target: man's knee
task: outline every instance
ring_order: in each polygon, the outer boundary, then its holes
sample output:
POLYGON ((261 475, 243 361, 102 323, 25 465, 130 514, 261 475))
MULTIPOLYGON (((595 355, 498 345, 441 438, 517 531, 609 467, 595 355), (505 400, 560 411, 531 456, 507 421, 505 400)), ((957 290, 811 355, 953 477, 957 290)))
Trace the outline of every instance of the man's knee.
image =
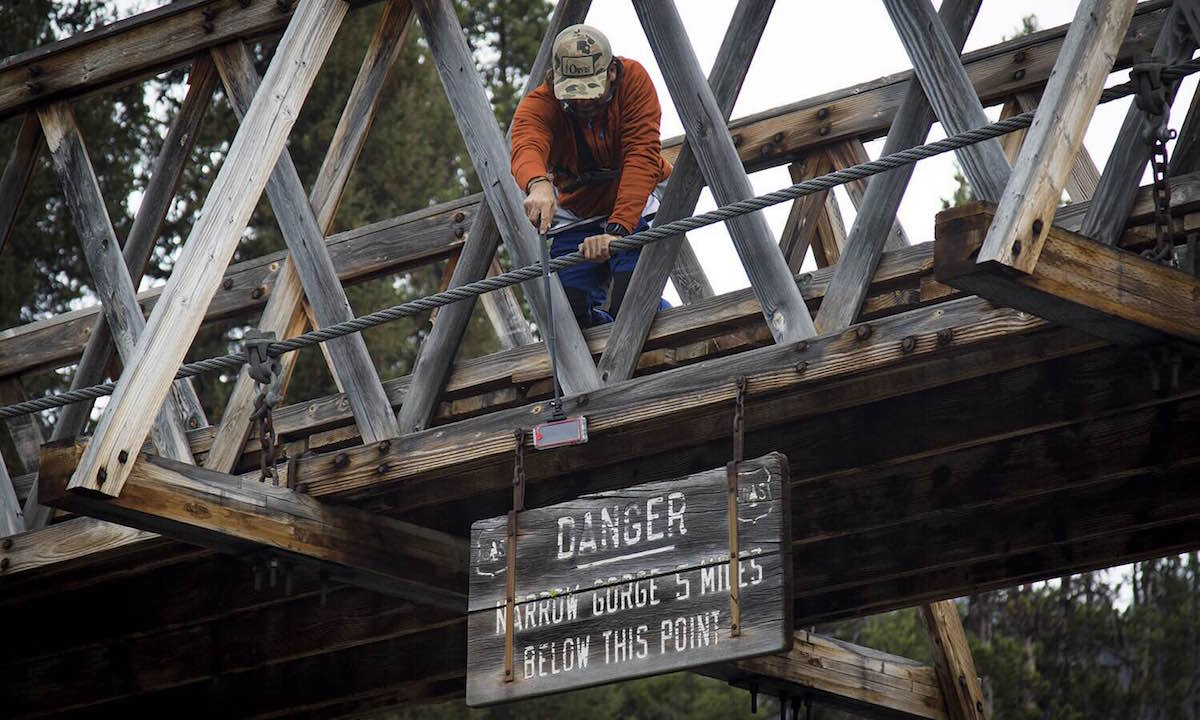
POLYGON ((573 315, 581 328, 586 328, 592 325, 590 291, 582 288, 565 286, 564 290, 571 308, 573 315))

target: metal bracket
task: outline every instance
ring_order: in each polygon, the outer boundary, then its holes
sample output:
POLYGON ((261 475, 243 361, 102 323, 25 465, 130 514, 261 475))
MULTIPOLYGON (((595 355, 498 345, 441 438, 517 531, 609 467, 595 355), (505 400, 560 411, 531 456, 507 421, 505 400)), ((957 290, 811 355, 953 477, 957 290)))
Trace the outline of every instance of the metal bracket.
POLYGON ((727 465, 729 556, 729 580, 731 623, 730 635, 735 638, 741 634, 740 612, 739 549, 737 503, 739 468, 744 456, 744 413, 747 382, 745 376, 737 377, 733 429, 733 459, 727 465))
POLYGON ((518 428, 514 431, 515 449, 512 485, 513 489, 513 507, 508 514, 506 559, 507 563, 505 622, 504 682, 508 683, 514 680, 513 663, 516 557, 516 548, 519 513, 524 510, 525 481, 524 452, 526 441, 526 435, 523 429, 518 428))

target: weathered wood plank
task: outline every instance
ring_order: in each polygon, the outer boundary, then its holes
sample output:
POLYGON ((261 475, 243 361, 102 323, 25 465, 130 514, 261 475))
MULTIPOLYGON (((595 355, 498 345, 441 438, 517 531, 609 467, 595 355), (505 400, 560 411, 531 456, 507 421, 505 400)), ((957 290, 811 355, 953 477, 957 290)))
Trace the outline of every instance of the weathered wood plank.
MULTIPOLYGON (((650 2, 635 0, 634 6, 689 137, 689 145, 718 203, 727 204, 754 196, 754 191, 740 163, 733 140, 724 130, 725 120, 691 46, 675 5, 672 1, 650 2)), ((762 212, 755 212, 727 221, 732 240, 761 305, 766 323, 777 342, 789 342, 813 336, 815 332, 808 310, 791 280, 791 275, 762 212)))
POLYGON ((35 113, 28 113, 24 117, 11 154, 0 178, 0 253, 2 253, 15 223, 17 214, 36 165, 36 161, 43 144, 43 136, 40 122, 35 113))
MULTIPOLYGON (((1090 200, 1095 191, 1099 181, 1100 173, 1086 147, 1081 145, 1073 160, 1066 184, 1066 191, 1071 200, 1076 203, 1090 200)), ((1033 93, 1023 92, 1015 95, 1005 102, 999 118, 1004 119, 1032 110, 1036 110, 1038 99, 1033 93)), ((1023 129, 1010 133, 1000 138, 1001 144, 1010 163, 1016 161, 1027 130, 1023 129)))
MULTIPOLYGON (((889 228, 894 227, 896 214, 914 169, 911 165, 871 178, 847 240, 848 254, 837 266, 830 296, 815 319, 818 329, 823 332, 848 327, 857 319, 865 300, 870 281, 890 237, 889 228)), ((923 143, 935 119, 934 111, 920 83, 910 83, 880 153, 886 155, 923 143)), ((955 54, 960 51, 973 24, 982 0, 948 0, 942 4, 935 22, 940 22, 955 54)))
MULTIPOLYGON (((959 56, 959 52, 929 0, 885 0, 884 4, 909 56, 924 93, 938 118, 949 134, 959 133, 988 124, 988 120, 959 56)), ((1000 198, 1008 179, 1010 168, 997 139, 990 139, 956 151, 956 156, 976 197, 994 202, 1000 198)))
POLYGON ((1193 93, 1186 116, 1178 131, 1178 136, 1169 158, 1169 170, 1171 175, 1180 174, 1190 172, 1200 167, 1200 142, 1197 138, 1200 134, 1200 93, 1193 93))
MULTIPOLYGON (((825 150, 836 170, 871 161, 871 158, 862 141, 855 137, 847 140, 829 145, 825 150)), ((856 180, 843 185, 857 212, 862 209, 869 180, 856 180)), ((895 219, 884 246, 885 250, 899 249, 911 244, 900 222, 895 219)), ((953 33, 948 30, 957 51, 961 49, 953 33)), ((945 19, 939 14, 939 18, 945 23, 945 19)))
MULTIPOLYGON (((505 143, 495 119, 454 10, 448 0, 414 0, 414 5, 436 66, 497 227, 515 262, 524 265, 535 264, 539 258, 537 234, 523 213, 521 193, 510 173, 505 143)), ((539 282, 528 282, 523 287, 523 292, 530 300, 541 327, 548 327, 546 320, 553 312, 561 386, 566 394, 587 393, 600 386, 599 376, 577 323, 574 319, 561 284, 555 276, 548 297, 539 282)), ((458 267, 466 273, 464 257, 458 267)), ((420 424, 410 417, 413 427, 420 424)))
POLYGON ((1032 273, 1013 276, 1000 262, 976 263, 975 257, 998 221, 989 205, 973 204, 939 213, 935 251, 935 273, 939 281, 1002 303, 1119 343, 1134 345, 1170 337, 1194 340, 1200 338, 1200 319, 1195 311, 1193 297, 1200 297, 1200 280, 1185 273, 1153 263, 1132 253, 1099 244, 1083 236, 1052 227, 1045 233, 1041 256, 1032 273))
MULTIPOLYGON (((498 339, 502 349, 510 349, 535 342, 534 336, 515 292, 511 287, 503 290, 484 294, 479 299, 498 339)), ((493 277, 502 273, 503 270, 494 256, 486 276, 493 277)))
POLYGON ((7 537, 24 531, 25 525, 21 504, 16 494, 13 482, 2 455, 0 455, 0 537, 7 537))
MULTIPOLYGON (((705 293, 708 281, 698 263, 688 271, 694 258, 686 235, 680 234, 643 248, 610 337, 617 338, 606 347, 600 359, 600 379, 609 384, 632 377, 656 311, 668 274, 685 278, 684 284, 696 286, 681 296, 688 305, 705 293)), ((741 0, 734 10, 708 81, 723 118, 728 120, 764 29, 775 1, 760 2, 741 0)), ((674 165, 658 213, 654 219, 655 224, 663 224, 693 214, 704 186, 704 177, 694 152, 685 140, 674 165)), ((712 295, 712 288, 707 288, 708 296, 712 295)))
POLYGON ((921 606, 919 613, 926 631, 934 664, 949 718, 953 720, 985 720, 985 699, 956 604, 953 600, 943 600, 921 606))
POLYGON ((301 0, 263 80, 264 92, 257 94, 228 152, 164 290, 163 301, 153 311, 132 358, 127 362, 71 486, 118 494, 132 463, 118 461, 121 454, 131 459, 139 452, 150 424, 141 408, 164 397, 178 366, 201 323, 206 309, 286 140, 287 135, 344 14, 347 6, 338 0, 301 0))
MULTIPOLYGON (((1080 3, 1034 120, 1027 134, 1011 178, 997 207, 996 218, 980 251, 979 263, 995 263, 1027 273, 1033 272, 1050 228, 1050 219, 1059 203, 1073 159, 1082 143, 1084 133, 1115 60, 1120 42, 1129 24, 1135 2, 1128 0, 1088 0, 1080 3)), ((1098 195, 1091 208, 1109 200, 1103 195, 1098 195)))
MULTIPOLYGON (((609 344, 598 365, 602 381, 609 384, 627 379, 633 375, 668 276, 680 266, 689 266, 694 256, 689 252, 681 255, 680 248, 690 247, 684 233, 652 244, 642 250, 612 331, 615 341, 609 344)), ((728 120, 774 3, 742 0, 736 7, 723 39, 708 82, 723 119, 728 120)), ((655 219, 655 224, 664 224, 693 214, 705 181, 694 151, 685 141, 677 158, 655 219)), ((697 263, 693 270, 675 273, 682 277, 695 278, 702 295, 707 281, 697 263)), ((684 304, 694 302, 696 293, 690 293, 684 304)))
MULTIPOLYGON (((822 226, 832 230, 832 223, 828 222, 827 200, 831 193, 827 190, 794 199, 780 237, 780 247, 791 271, 799 273, 810 247, 814 249, 814 256, 819 268, 830 265, 827 261, 830 238, 822 233, 822 226), (817 258, 818 251, 822 257, 817 258)), ((792 183, 798 183, 827 173, 832 170, 831 158, 825 153, 818 152, 789 164, 788 169, 792 183)), ((835 249, 840 249, 834 236, 832 243, 835 249)), ((844 247, 844 235, 841 239, 844 247)))
POLYGON ((948 720, 934 669, 914 661, 805 631, 796 631, 791 651, 784 653, 739 661, 727 672, 717 673, 722 676, 733 675, 740 686, 755 682, 762 691, 771 693, 785 690, 794 697, 809 693, 819 702, 861 713, 884 711, 894 713, 890 717, 923 718, 930 720, 948 720))
MULTIPOLYGON (((7 419, 6 424, 9 435, 16 453, 16 458, 20 463, 21 472, 26 473, 36 472, 38 457, 44 437, 36 415, 27 415, 7 419)), ((0 380, 0 404, 12 404, 22 402, 29 399, 19 379, 9 378, 0 380)), ((15 473, 15 470, 10 469, 10 473, 15 473)))
POLYGON ((514 563, 509 561, 507 543, 508 516, 478 520, 471 527, 471 587, 468 621, 468 704, 488 704, 708 664, 788 648, 791 640, 789 559, 780 555, 790 544, 787 459, 777 453, 746 461, 740 467, 737 495, 738 571, 730 572, 729 479, 725 468, 589 495, 520 513, 514 563), (513 617, 513 681, 505 682, 507 571, 516 568, 513 617), (730 580, 737 577, 741 591, 741 635, 731 634, 730 580))
MULTIPOLYGON (((430 424, 448 377, 455 355, 465 334, 475 303, 469 299, 440 309, 437 323, 422 343, 414 364, 415 391, 407 397, 398 415, 401 431, 408 432, 426 427, 430 424)), ((482 278, 496 265, 495 254, 502 237, 493 206, 501 199, 493 197, 479 207, 472 220, 467 239, 451 277, 450 285, 456 287, 482 278)), ((558 4, 548 26, 524 89, 526 94, 538 86, 551 66, 554 39, 565 27, 583 22, 592 0, 568 0, 558 4)), ((529 344, 534 340, 514 297, 509 293, 503 301, 485 296, 484 305, 489 315, 500 314, 503 324, 492 321, 501 337, 513 334, 516 344, 529 344)), ((556 306, 560 294, 551 287, 556 306)), ((555 313, 556 326, 562 313, 555 313)), ((506 235, 513 231, 506 226, 506 235)), ((449 84, 446 91, 454 93, 449 84)), ((511 126, 507 135, 511 139, 511 126)))
MULTIPOLYGON (((343 283, 358 282, 392 272, 399 272, 447 257, 463 244, 455 235, 464 228, 477 207, 478 195, 441 204, 328 237, 326 243, 343 283)), ((0 376, 24 373, 72 363, 84 347, 101 309, 97 305, 0 332, 0 376)), ((277 252, 232 265, 225 272, 221 285, 207 308, 206 322, 227 318, 263 308, 279 282, 287 252, 277 252)), ((163 291, 161 287, 138 294, 139 301, 147 312, 156 304, 163 291)))
POLYGON ((243 553, 264 549, 327 572, 332 579, 428 604, 455 609, 465 608, 466 545, 454 537, 346 506, 328 505, 284 487, 186 465, 148 454, 140 456, 119 497, 106 499, 69 492, 66 486, 78 457, 83 454, 83 445, 62 444, 44 449, 38 484, 44 503, 151 531, 224 552, 243 553))
MULTIPOLYGON (((210 61, 203 57, 195 59, 188 80, 188 91, 166 135, 161 149, 155 160, 139 207, 121 252, 132 283, 136 286, 140 282, 194 142, 217 80, 217 74, 210 61)), ((71 389, 91 386, 103 380, 114 350, 111 330, 103 318, 96 318, 71 381, 71 389)), ((79 402, 61 409, 51 440, 60 440, 81 434, 92 413, 93 402, 79 402)), ((185 414, 185 425, 190 429, 208 425, 205 413, 193 391, 175 393, 185 414)), ((26 509, 28 529, 44 527, 47 513, 32 506, 26 509)))
MULTIPOLYGON (((317 325, 325 327, 349 320, 354 316, 323 239, 324 233, 318 222, 290 154, 285 147, 267 181, 266 190, 289 251, 287 264, 292 265, 303 289, 308 306, 312 308, 317 325)), ((350 404, 357 424, 363 437, 376 441, 398 436, 399 431, 362 335, 356 333, 322 343, 329 356, 329 367, 350 404)), ((246 46, 239 42, 211 50, 211 54, 236 115, 244 120, 259 89, 260 81, 246 46)))
MULTIPOLYGON (((1140 181, 1151 155, 1151 145, 1144 140, 1145 132, 1153 130, 1150 119, 1136 104, 1131 102, 1096 190, 1098 202, 1092 205, 1082 227, 1081 233, 1107 245, 1115 244, 1133 202, 1134 188, 1140 181)), ((1174 4, 1154 46, 1153 54, 1158 60, 1171 64, 1191 59, 1198 42, 1189 29, 1182 6, 1190 3, 1180 2, 1174 4)), ((1169 84, 1168 103, 1173 99, 1181 81, 1169 84)), ((1110 34, 1104 53, 1111 51, 1112 41, 1110 34)), ((1086 119, 1076 132, 1081 135, 1086 126, 1086 119)), ((1113 31, 1123 33, 1125 25, 1121 25, 1113 31)), ((1081 111, 1089 114, 1090 105, 1081 111)), ((1041 213, 1030 217, 1043 217, 1041 213)))
MULTIPOLYGON (((100 189, 72 111, 64 103, 54 103, 38 109, 46 140, 89 266, 96 293, 101 299, 107 324, 112 332, 113 342, 124 363, 131 363, 138 355, 136 346, 144 332, 146 322, 136 301, 132 281, 110 222, 100 189)), ((178 399, 176 392, 167 392, 171 383, 168 377, 165 400, 154 415, 145 410, 156 405, 144 403, 138 407, 155 446, 166 456, 188 462, 193 461, 187 440, 182 403, 178 399)), ((194 392, 189 384, 175 385, 179 392, 194 392)))

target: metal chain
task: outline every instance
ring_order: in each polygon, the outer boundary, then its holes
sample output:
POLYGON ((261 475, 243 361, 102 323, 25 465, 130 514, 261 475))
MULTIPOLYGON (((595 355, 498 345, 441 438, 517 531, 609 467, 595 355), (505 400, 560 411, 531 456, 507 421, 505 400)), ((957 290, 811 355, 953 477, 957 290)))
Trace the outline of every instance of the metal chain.
POLYGON ((278 381, 281 373, 281 362, 278 356, 270 356, 270 349, 276 338, 275 333, 252 330, 246 334, 243 340, 250 377, 259 385, 251 418, 258 428, 261 447, 260 456, 260 480, 264 482, 271 480, 274 485, 278 485, 277 460, 277 439, 273 422, 273 410, 281 398, 278 381))
MULTIPOLYGON (((646 245, 854 181, 863 179, 1029 127, 1034 122, 1035 110, 951 136, 939 141, 911 148, 792 185, 780 190, 726 205, 709 212, 667 223, 612 241, 610 248, 614 251, 636 250, 646 245)), ((541 261, 466 284, 272 344, 268 354, 275 357, 390 322, 537 278, 543 273, 541 261)), ((0 420, 112 395, 116 383, 106 383, 0 407, 0 420)), ((234 353, 182 365, 176 375, 176 380, 217 371, 236 371, 247 362, 245 353, 234 353)), ((1200 71, 1200 58, 1163 68, 1161 78, 1169 82, 1200 71)), ((548 269, 553 272, 588 262, 578 251, 551 259, 548 269)), ((1107 102, 1134 94, 1136 90, 1130 82, 1104 90, 1099 102, 1107 102)))
POLYGON ((1169 167, 1166 142, 1176 137, 1176 132, 1168 127, 1170 104, 1170 85, 1163 79, 1164 64, 1151 58, 1134 64, 1131 69, 1131 81, 1136 90, 1134 98, 1135 104, 1145 115, 1148 123, 1142 138, 1151 148, 1151 161, 1155 218, 1155 247, 1143 252, 1142 256, 1152 261, 1172 266, 1177 266, 1174 241, 1175 233, 1170 205, 1169 167))

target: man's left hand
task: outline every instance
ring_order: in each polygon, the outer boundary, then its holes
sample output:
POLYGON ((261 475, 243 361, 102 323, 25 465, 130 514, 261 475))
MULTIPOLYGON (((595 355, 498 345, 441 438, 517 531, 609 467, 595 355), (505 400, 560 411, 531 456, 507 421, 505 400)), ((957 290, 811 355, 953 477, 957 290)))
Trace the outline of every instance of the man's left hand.
POLYGON ((607 261, 610 256, 609 246, 611 242, 617 239, 617 236, 609 234, 601 234, 585 238, 583 243, 578 246, 578 250, 582 253, 587 260, 597 263, 607 261))

